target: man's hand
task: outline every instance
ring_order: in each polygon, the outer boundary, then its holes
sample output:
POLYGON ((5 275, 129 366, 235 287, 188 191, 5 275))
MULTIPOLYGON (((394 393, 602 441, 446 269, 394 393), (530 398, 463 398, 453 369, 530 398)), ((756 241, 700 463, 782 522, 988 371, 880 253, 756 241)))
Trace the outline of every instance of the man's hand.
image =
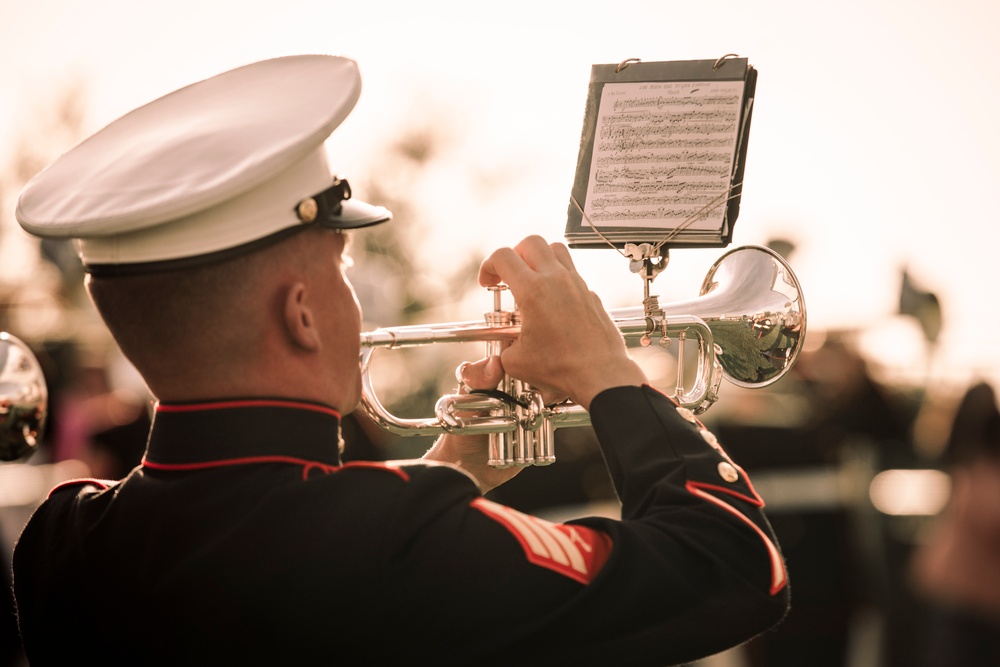
MULTIPOLYGON (((457 435, 447 434, 440 437, 423 457, 424 459, 451 463, 462 468, 476 479, 482 492, 485 493, 516 476, 520 471, 521 467, 514 467, 499 469, 488 465, 488 435, 457 435)), ((505 375, 499 357, 494 356, 474 362, 461 364, 458 371, 460 383, 470 390, 495 389, 505 375)))
POLYGON ((587 410, 593 397, 605 389, 617 386, 644 384, 648 381, 643 371, 629 356, 622 336, 600 301, 576 270, 566 246, 559 243, 549 244, 539 236, 530 236, 513 248, 500 248, 485 260, 480 269, 479 281, 484 287, 506 282, 517 303, 521 318, 521 335, 502 352, 501 361, 506 372, 542 391, 547 403, 566 396, 587 410))
MULTIPOLYGON (((484 261, 480 269, 479 282, 483 287, 506 283, 517 302, 521 318, 520 336, 503 350, 501 355, 462 365, 459 370, 460 382, 470 389, 494 389, 503 378, 505 372, 541 391, 547 404, 568 398, 588 410, 593 396, 610 387, 644 384, 648 381, 643 371, 629 356, 622 336, 598 298, 576 271, 568 250, 564 244, 549 244, 539 236, 530 236, 513 248, 500 248, 484 261)), ((514 477, 522 469, 518 467, 499 469, 488 466, 488 439, 486 435, 460 436, 450 434, 440 437, 425 455, 425 459, 449 462, 461 467, 475 477, 484 493, 514 477)))

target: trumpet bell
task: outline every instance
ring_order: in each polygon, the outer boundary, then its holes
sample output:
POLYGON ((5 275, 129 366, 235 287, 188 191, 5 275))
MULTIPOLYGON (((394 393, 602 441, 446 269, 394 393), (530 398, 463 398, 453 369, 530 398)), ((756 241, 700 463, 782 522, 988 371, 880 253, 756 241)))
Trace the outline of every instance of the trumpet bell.
POLYGON ((700 310, 708 311, 701 318, 709 322, 715 344, 722 351, 716 356, 727 380, 738 386, 749 388, 763 387, 776 381, 791 369, 804 339, 806 320, 805 302, 798 280, 789 265, 773 250, 760 246, 745 246, 729 251, 718 259, 706 275, 700 293, 700 310))
POLYGON ((805 334, 806 312, 803 294, 794 272, 779 254, 764 246, 747 245, 732 249, 720 256, 706 274, 698 297, 659 306, 655 303, 609 311, 627 341, 638 339, 647 346, 651 337, 660 335, 660 345, 669 345, 671 340, 678 339, 676 399, 699 414, 716 402, 722 378, 743 388, 760 388, 776 382, 791 369, 799 353, 805 334), (692 338, 699 339, 696 379, 688 391, 685 385, 684 343, 692 338))

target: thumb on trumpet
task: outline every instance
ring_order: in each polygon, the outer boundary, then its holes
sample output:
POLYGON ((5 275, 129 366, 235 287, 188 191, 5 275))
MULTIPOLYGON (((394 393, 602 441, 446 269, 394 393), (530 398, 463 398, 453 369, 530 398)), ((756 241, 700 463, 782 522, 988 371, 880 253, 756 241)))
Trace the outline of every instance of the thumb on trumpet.
POLYGON ((499 356, 494 355, 474 362, 464 362, 456 368, 456 379, 458 380, 460 393, 467 393, 474 390, 495 389, 503 378, 504 373, 499 356))

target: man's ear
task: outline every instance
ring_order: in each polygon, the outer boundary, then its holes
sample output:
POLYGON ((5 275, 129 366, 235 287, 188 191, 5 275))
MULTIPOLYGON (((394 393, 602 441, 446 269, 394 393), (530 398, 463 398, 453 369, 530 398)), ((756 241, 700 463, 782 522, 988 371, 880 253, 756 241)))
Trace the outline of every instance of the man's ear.
POLYGON ((315 317, 307 303, 306 296, 306 285, 301 282, 296 282, 287 288, 284 299, 284 325, 290 341, 295 345, 306 350, 315 351, 321 348, 321 340, 315 317))

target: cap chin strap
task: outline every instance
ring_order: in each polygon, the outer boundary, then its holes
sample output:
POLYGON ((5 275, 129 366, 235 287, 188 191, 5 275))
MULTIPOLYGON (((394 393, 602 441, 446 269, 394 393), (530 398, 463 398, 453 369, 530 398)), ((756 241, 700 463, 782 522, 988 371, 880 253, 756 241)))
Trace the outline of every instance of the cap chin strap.
POLYGON ((316 221, 327 222, 340 215, 342 208, 342 202, 352 197, 351 189, 347 180, 335 177, 333 185, 322 192, 302 200, 295 206, 295 213, 301 222, 308 223, 316 221))

